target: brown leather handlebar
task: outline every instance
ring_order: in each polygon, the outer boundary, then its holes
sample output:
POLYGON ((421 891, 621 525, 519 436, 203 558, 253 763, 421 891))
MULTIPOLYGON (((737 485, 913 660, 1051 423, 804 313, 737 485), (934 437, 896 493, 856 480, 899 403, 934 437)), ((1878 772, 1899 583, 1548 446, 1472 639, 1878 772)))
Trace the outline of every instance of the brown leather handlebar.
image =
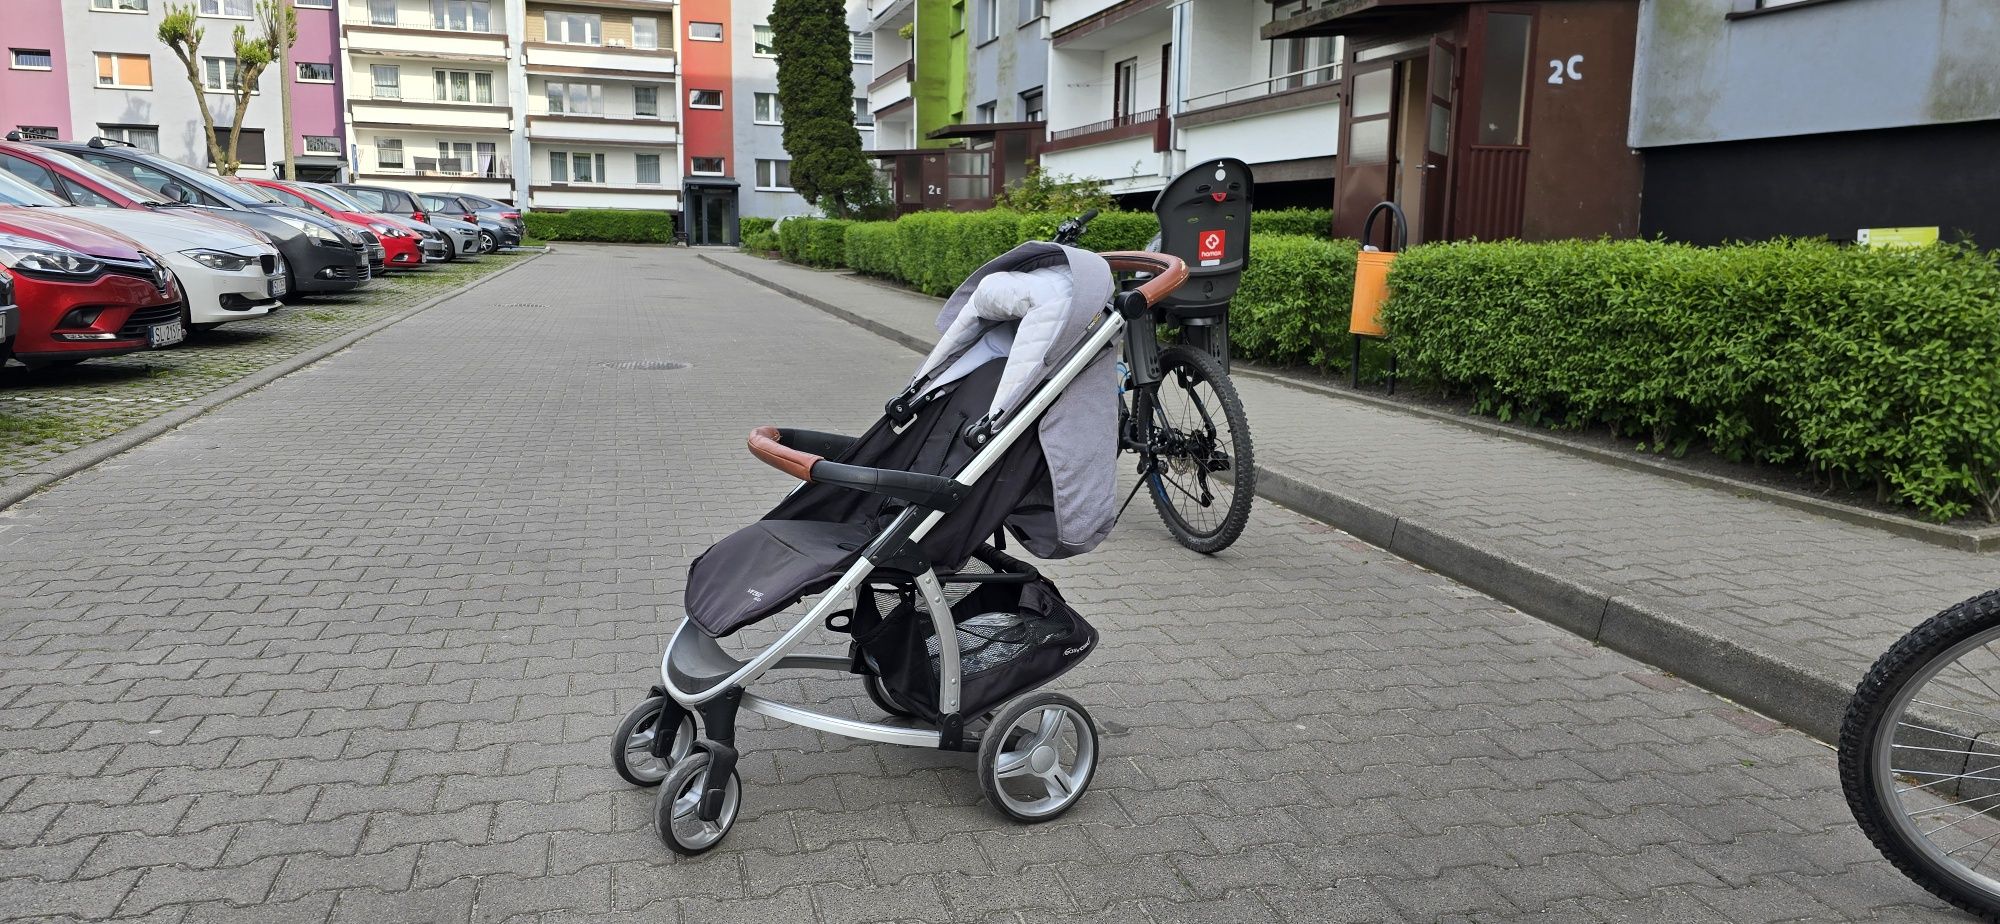
POLYGON ((785 473, 803 481, 810 481, 812 468, 822 457, 784 446, 781 442, 781 431, 775 426, 761 426, 752 430, 748 439, 748 447, 753 456, 785 473))
POLYGON ((1139 272, 1150 273, 1154 276, 1139 286, 1137 290, 1146 300, 1149 305, 1157 305, 1187 280, 1189 272, 1183 259, 1167 254, 1136 251, 1115 251, 1099 254, 1109 262, 1114 272, 1139 272))

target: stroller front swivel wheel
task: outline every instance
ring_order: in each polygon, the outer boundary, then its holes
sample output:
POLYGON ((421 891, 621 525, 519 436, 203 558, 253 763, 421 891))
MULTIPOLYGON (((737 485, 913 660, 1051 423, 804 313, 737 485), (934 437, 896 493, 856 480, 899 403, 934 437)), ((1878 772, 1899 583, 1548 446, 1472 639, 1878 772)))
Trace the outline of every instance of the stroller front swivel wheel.
POLYGON ((1019 822, 1034 823, 1056 818, 1074 805, 1091 782, 1097 763, 1097 730, 1087 710, 1071 698, 1053 692, 1032 692, 1008 702, 994 715, 979 751, 979 775, 982 788, 994 807, 1019 822))
POLYGON ((686 856, 701 854, 717 845, 727 834, 736 818, 741 800, 740 775, 733 770, 723 785, 722 809, 715 821, 704 821, 699 816, 699 808, 705 792, 712 783, 709 772, 712 755, 700 750, 677 762, 661 788, 656 805, 656 824, 662 840, 675 853, 686 856))
POLYGON ((684 714, 664 755, 655 757, 653 749, 657 720, 666 703, 665 697, 656 696, 647 699, 632 710, 619 725, 611 743, 611 757, 614 769, 629 783, 643 787, 658 786, 669 774, 674 766, 690 753, 695 739, 695 730, 692 718, 684 714))

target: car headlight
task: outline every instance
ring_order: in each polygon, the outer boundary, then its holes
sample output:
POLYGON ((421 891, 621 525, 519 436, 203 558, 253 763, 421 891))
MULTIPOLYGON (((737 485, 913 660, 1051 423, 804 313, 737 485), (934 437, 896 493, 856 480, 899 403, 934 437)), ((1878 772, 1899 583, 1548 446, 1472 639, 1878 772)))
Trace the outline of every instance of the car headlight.
POLYGON ((0 234, 0 266, 28 275, 41 275, 71 279, 89 278, 98 275, 103 269, 102 263, 79 252, 59 245, 11 234, 0 234))
POLYGON ((368 227, 377 234, 384 237, 399 238, 408 236, 407 232, 393 226, 378 222, 371 222, 368 227))
POLYGON ((237 255, 209 249, 182 250, 182 254, 209 268, 225 272, 239 272, 255 262, 256 258, 237 255))
POLYGON ((288 216, 279 216, 279 219, 288 225, 306 235, 315 243, 331 246, 342 246, 343 242, 332 230, 319 224, 288 216))

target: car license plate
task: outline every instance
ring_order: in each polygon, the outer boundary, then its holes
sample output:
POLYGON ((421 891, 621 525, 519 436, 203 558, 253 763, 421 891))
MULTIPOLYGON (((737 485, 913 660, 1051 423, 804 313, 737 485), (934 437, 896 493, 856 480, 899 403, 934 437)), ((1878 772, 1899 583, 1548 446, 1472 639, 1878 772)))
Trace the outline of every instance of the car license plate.
POLYGON ((179 320, 165 324, 155 325, 149 329, 150 348, 161 348, 180 343, 185 339, 185 328, 179 320))
POLYGON ((286 277, 281 274, 269 279, 269 295, 273 298, 277 298, 285 295, 288 291, 288 283, 286 277))

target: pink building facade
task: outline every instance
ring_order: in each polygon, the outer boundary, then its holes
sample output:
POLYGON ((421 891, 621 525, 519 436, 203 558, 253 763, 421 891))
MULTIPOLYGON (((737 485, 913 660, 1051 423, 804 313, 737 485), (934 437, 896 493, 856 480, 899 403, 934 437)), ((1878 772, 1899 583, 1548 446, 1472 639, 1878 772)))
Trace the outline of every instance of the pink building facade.
POLYGON ((345 75, 340 45, 339 9, 301 6, 297 7, 298 39, 292 51, 292 104, 294 147, 302 178, 329 179, 348 162, 343 116, 345 75))
POLYGON ((0 127, 9 132, 19 129, 52 129, 60 137, 69 138, 72 126, 67 53, 64 46, 62 0, 7 0, 0 43, 5 45, 5 68, 0 70, 0 127))

